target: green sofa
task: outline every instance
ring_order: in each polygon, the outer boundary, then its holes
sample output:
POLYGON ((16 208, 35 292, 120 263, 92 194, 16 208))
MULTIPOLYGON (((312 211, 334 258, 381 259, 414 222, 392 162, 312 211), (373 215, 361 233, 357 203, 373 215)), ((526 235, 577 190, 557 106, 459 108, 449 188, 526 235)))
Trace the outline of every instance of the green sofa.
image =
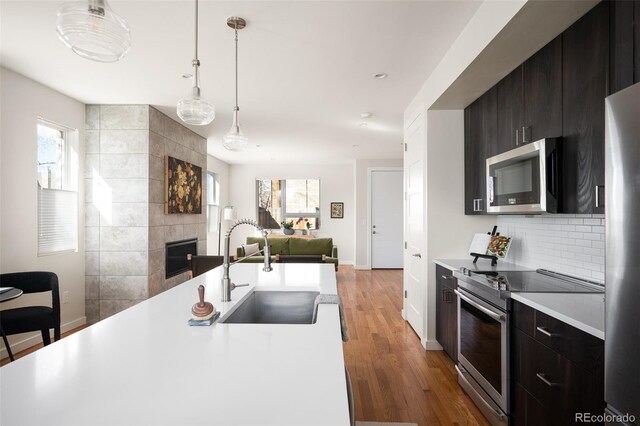
MULTIPOLYGON (((318 256, 324 255, 324 262, 334 264, 336 272, 338 269, 338 251, 337 246, 333 245, 333 238, 288 238, 269 238, 272 261, 275 262, 280 261, 284 263, 288 260, 288 257, 294 257, 298 263, 304 262, 304 256, 309 256, 310 261, 316 261, 318 256)), ((264 239, 261 237, 247 237, 246 244, 251 244, 258 243, 261 251, 264 247, 264 239)), ((242 262, 260 263, 264 261, 264 257, 256 255, 246 259, 242 262)), ((242 246, 237 249, 237 258, 245 257, 244 249, 242 246)))

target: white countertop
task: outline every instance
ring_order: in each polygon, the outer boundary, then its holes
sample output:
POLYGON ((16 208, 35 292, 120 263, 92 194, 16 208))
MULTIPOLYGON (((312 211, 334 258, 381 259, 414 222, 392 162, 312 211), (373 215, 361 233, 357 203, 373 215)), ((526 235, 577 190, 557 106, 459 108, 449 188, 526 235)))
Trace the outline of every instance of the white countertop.
MULTIPOLYGON (((557 319, 565 322, 600 339, 604 339, 605 304, 603 294, 565 293, 511 293, 511 298, 521 302, 557 319)), ((495 271, 499 272, 520 271, 532 271, 536 269, 497 260, 499 265, 492 267, 489 259, 479 259, 475 265, 471 259, 435 259, 435 263, 453 271, 458 271, 463 267, 472 271, 495 271)))
POLYGON ((190 327, 187 323, 192 305, 197 302, 197 286, 202 284, 206 286, 205 300, 212 302, 223 318, 256 287, 266 290, 313 290, 328 294, 337 294, 334 266, 329 264, 273 264, 273 272, 263 273, 261 264, 239 264, 231 267, 231 277, 237 284, 248 282, 253 286, 234 289, 231 302, 220 303, 220 267, 0 368, 0 424, 131 425, 186 424, 233 425, 349 425, 349 417, 339 316, 337 305, 319 305, 317 322, 311 325, 217 324, 207 327, 190 327))
POLYGON ((604 340, 605 336, 605 294, 563 293, 511 293, 512 299, 518 301, 568 324, 594 336, 604 340))
POLYGON ((444 267, 453 271, 458 271, 463 267, 472 271, 495 271, 499 272, 518 271, 530 271, 535 270, 534 268, 526 267, 500 260, 497 261, 497 266, 491 266, 491 259, 478 259, 477 263, 473 263, 473 259, 471 256, 467 259, 435 259, 434 263, 444 267))

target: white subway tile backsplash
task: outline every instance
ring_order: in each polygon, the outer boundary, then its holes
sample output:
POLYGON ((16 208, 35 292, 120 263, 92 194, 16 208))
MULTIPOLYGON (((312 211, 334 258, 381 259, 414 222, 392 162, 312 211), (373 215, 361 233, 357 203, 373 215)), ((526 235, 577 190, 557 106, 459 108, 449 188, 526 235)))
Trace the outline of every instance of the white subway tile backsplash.
POLYGON ((502 235, 510 236, 514 239, 508 255, 508 261, 529 267, 549 269, 562 273, 597 281, 604 282, 605 240, 604 215, 599 215, 579 214, 581 215, 505 216, 498 216, 497 222, 498 230, 502 235))

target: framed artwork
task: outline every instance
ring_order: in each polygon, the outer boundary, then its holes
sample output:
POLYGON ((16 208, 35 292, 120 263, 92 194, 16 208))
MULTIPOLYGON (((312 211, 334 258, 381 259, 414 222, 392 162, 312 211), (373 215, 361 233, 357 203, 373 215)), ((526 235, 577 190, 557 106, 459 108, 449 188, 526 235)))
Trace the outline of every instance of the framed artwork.
POLYGON ((202 210, 202 168, 182 160, 177 159, 170 156, 165 156, 165 214, 200 214, 202 210))
POLYGON ((331 218, 336 218, 340 219, 344 218, 344 203, 342 202, 331 202, 331 218))

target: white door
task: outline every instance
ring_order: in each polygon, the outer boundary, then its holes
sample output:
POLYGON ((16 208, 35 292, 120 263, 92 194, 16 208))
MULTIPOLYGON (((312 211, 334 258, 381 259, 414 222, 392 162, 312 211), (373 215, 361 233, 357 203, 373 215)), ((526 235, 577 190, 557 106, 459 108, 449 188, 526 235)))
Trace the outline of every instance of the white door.
POLYGON ((423 248, 423 162, 423 143, 424 121, 422 113, 405 131, 406 150, 404 156, 405 204, 405 225, 404 234, 406 245, 404 252, 405 315, 407 320, 419 337, 423 338, 424 310, 424 268, 421 256, 423 248))
POLYGON ((403 170, 371 170, 371 195, 371 268, 402 268, 403 264, 403 170))

